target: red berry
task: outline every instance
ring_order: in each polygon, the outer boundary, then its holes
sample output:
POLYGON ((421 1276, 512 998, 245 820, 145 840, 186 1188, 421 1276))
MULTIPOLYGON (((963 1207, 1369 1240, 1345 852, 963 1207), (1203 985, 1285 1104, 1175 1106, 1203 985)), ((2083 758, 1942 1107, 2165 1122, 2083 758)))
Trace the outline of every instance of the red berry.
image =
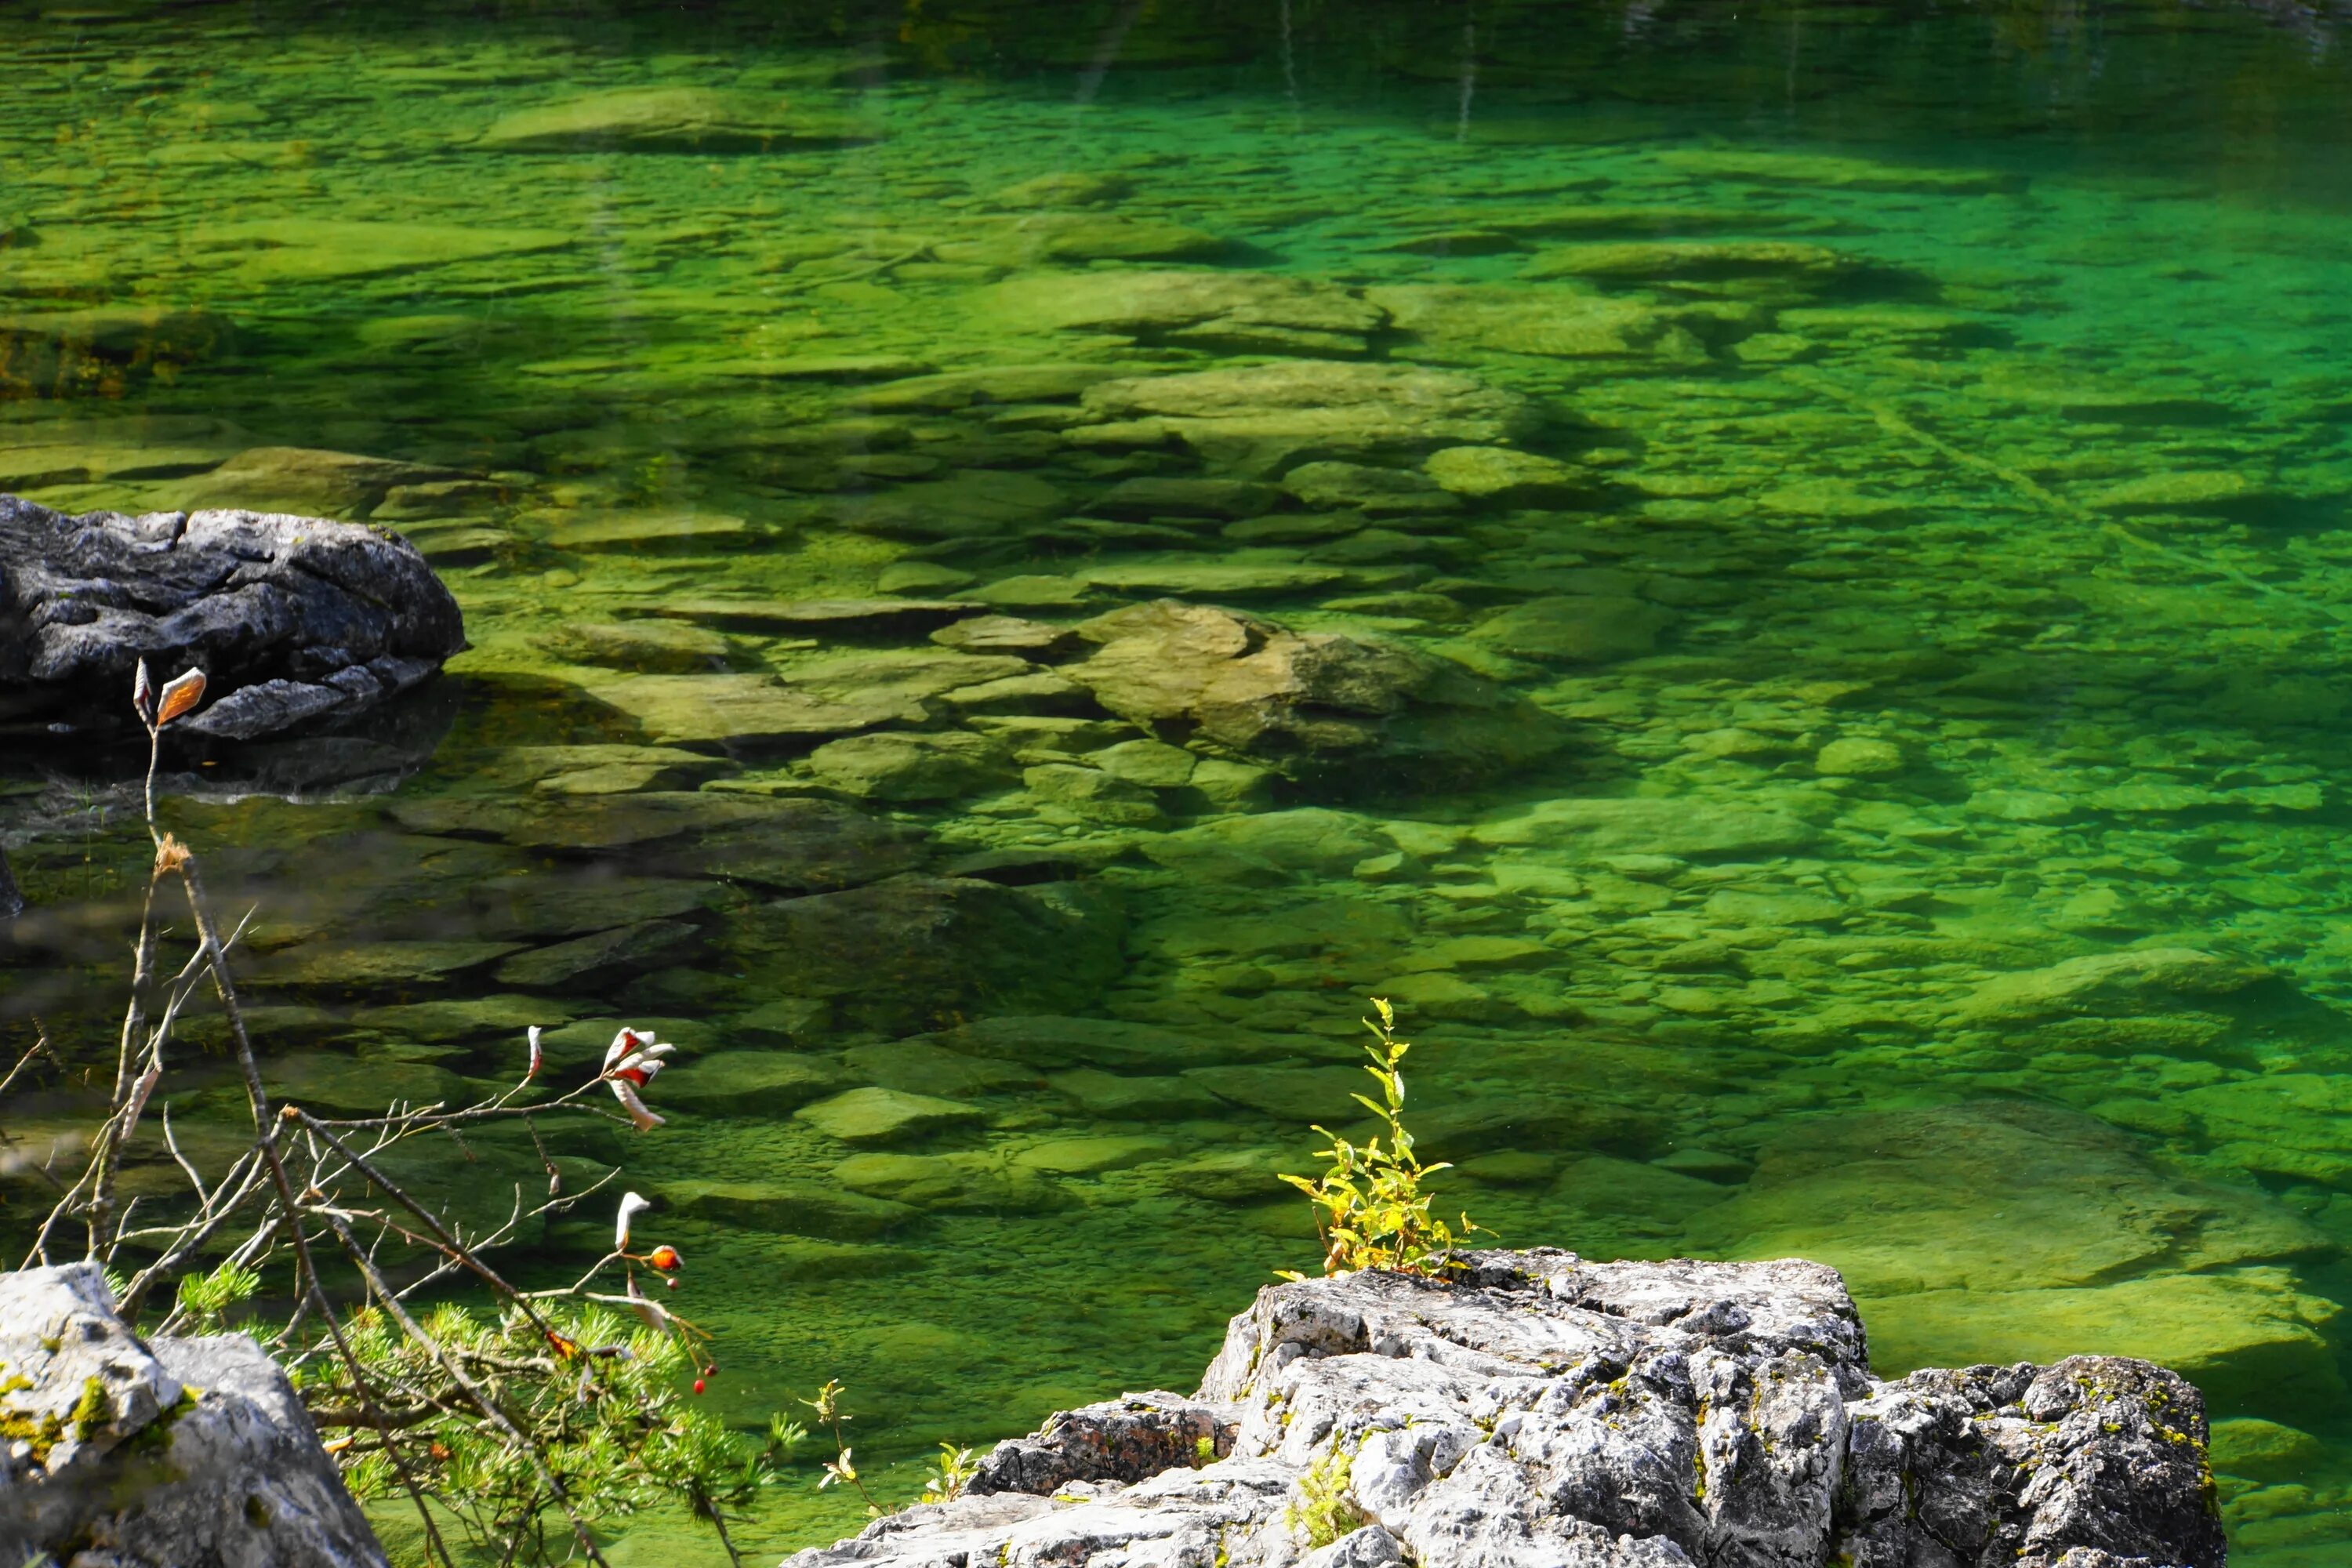
POLYGON ((706 1385, 704 1380, 697 1377, 692 1385, 692 1391, 697 1395, 702 1395, 706 1391, 706 1385))
POLYGON ((665 1280, 667 1288, 673 1290, 679 1287, 680 1281, 675 1278, 669 1278, 665 1280))

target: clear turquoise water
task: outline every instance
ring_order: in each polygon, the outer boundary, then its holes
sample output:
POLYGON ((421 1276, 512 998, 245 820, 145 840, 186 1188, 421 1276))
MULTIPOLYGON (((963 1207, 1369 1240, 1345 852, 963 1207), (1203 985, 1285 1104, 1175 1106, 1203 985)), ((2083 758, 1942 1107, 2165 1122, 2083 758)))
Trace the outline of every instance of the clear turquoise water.
MULTIPOLYGON (((688 1091, 659 1137, 580 1149, 659 1197, 727 1365, 713 1396, 747 1422, 836 1373, 894 1494, 935 1440, 982 1441, 1122 1386, 1185 1385, 1267 1270, 1312 1262, 1302 1211, 1272 1184, 1335 1113, 1362 995, 1396 994, 1421 1045, 1411 1083, 1470 1210, 1509 1239, 1606 1254, 1815 1255, 1848 1271, 1883 1369, 2098 1348, 2166 1359, 2207 1386, 2236 1560, 2275 1567, 2342 1562, 2352 1480, 2342 1304, 2352 1298, 2352 945, 2343 937, 2348 363, 2346 38, 2326 8, 1471 7, 1294 7, 342 15, 265 7, 53 12, 0 39, 0 485, 69 509, 247 503, 373 519, 415 538, 464 602, 474 649, 289 802, 266 790, 330 754, 317 745, 193 772, 164 808, 260 913, 255 973, 285 1086, 319 1100, 508 1072, 521 1019, 663 1018, 689 1049, 792 1054, 829 1084, 924 1090, 978 1108, 978 1121, 862 1153, 789 1110, 688 1091), (1164 591, 1455 657, 1570 725, 1569 747, 1514 774, 1372 770, 1349 791, 1240 776, 1072 790, 1129 731, 1072 698, 1021 689, 883 725, 992 737, 1000 772, 920 801, 850 800, 923 864, 1011 885, 932 960, 885 927, 786 931, 731 803, 843 791, 800 742, 752 742, 649 705, 634 674, 824 679, 865 693, 928 629, 797 625, 742 603, 969 593, 1059 625, 1164 591), (1389 523, 1286 496, 1239 525, 1118 500, 1134 478, 1267 478, 1335 453, 1410 469, 1447 441, 1392 429, 1370 448, 1103 440, 1076 373, 1167 375, 1290 358, 1439 369, 1531 400, 1553 479, 1389 523), (511 116, 647 87, 704 92, 824 138, 766 150, 526 149, 511 116), (1287 277, 1356 326, 1321 336, 1300 317, 1087 304, 1173 269, 1197 301, 1287 277), (500 964, 636 916, 680 922, 577 974, 500 964), (956 408, 909 377, 1038 364, 1077 369, 956 408), (1173 1031, 1076 1047, 1004 1020, 1045 1012, 1173 1031), (1605 845, 1563 801, 1674 802, 1605 845), (648 793, 695 826, 667 839, 623 830, 648 793), (415 466, 338 468, 288 446, 415 466)), ((0 974, 9 1028, 102 1039, 128 921, 122 758, 12 735, 4 839, 35 904, 0 974)), ((808 1478, 773 1495, 760 1546, 803 1544, 849 1522, 808 1478)), ((67 1134, 85 1105, 58 1084, 12 1107, 12 1131, 67 1134)), ((532 1251, 552 1271, 594 1243, 585 1219, 532 1251)), ((214 1064, 193 1058, 173 1091, 201 1124, 214 1064)), ((682 1560, 657 1521, 621 1543, 642 1563, 682 1560)))

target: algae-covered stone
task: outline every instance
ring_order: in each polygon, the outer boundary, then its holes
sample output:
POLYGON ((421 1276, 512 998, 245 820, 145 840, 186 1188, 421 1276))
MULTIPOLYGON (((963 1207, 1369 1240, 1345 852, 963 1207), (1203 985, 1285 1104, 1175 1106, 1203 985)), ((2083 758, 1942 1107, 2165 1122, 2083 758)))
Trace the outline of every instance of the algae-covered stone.
POLYGON ((802 1108, 795 1115, 828 1135, 849 1143, 890 1143, 910 1142, 942 1131, 972 1126, 984 1117, 979 1108, 962 1102, 877 1087, 856 1089, 802 1108))
POLYGON ((813 751, 807 763, 813 777, 828 787, 864 799, 899 802, 948 800, 978 793, 1008 783, 1013 777, 1003 745, 986 737, 961 731, 935 733, 886 731, 835 740, 813 751))
POLYGON ((1867 778, 1886 776, 1901 773, 1906 765, 1902 749, 1894 742, 1872 737, 1852 736, 1837 738, 1820 749, 1813 761, 1816 773, 1828 776, 1867 778))
POLYGON ((1522 267, 1521 277, 1535 280, 1576 277, 1616 281, 1677 280, 1717 280, 1757 277, 1813 281, 1832 279, 1853 267, 1850 259, 1824 247, 1792 241, 1662 241, 1580 245, 1547 250, 1522 267))
POLYGON ((1429 477, 1415 470, 1330 460, 1302 463, 1283 475, 1282 488, 1307 507, 1315 510, 1351 509, 1370 517, 1440 513, 1459 510, 1459 500, 1429 477))
POLYGON ((1353 1121, 1358 1109, 1349 1096, 1362 1090, 1366 1081, 1359 1068, 1337 1067, 1291 1067, 1234 1065, 1191 1069, 1184 1075, 1226 1102, 1283 1120, 1305 1124, 1321 1121, 1353 1121))
POLYGON ((677 1058, 660 1079, 658 1097, 665 1106, 709 1115, 751 1117, 787 1112, 837 1091, 846 1079, 839 1068, 825 1058, 783 1052, 756 1051, 721 1051, 692 1054, 677 1058))
POLYGON ((1471 641, 1518 657, 1582 663, 1606 663, 1646 655, 1655 650, 1660 637, 1680 618, 1674 610, 1627 595, 1554 595, 1528 601, 1496 613, 1481 621, 1470 633, 1471 641))
POLYGON ((396 1101, 415 1106, 438 1103, 450 1108, 464 1105, 473 1100, 465 1080, 451 1071, 425 1063, 403 1061, 379 1057, 363 1059, 322 1053, 313 1053, 264 1061, 264 1083, 279 1101, 332 1113, 358 1116, 383 1115, 396 1101))
POLYGON ((673 960, 681 949, 700 937, 699 928, 683 921, 654 918, 514 955, 505 960, 496 972, 500 984, 550 989, 597 974, 673 960))
POLYGON ((1360 353, 1386 319, 1385 312, 1353 291, 1304 279, 1256 272, 1204 271, 1119 271, 1013 279, 982 295, 980 302, 993 330, 1062 330, 1121 335, 1140 341, 1230 352, 1360 353))
POLYGON ((219 258, 234 263, 236 276, 254 284, 320 282, 494 259, 572 247, 579 242, 579 233, 566 228, 509 228, 491 224, 467 225, 397 222, 368 219, 275 216, 209 224, 203 232, 219 258))
POLYGON ((991 1156, 972 1154, 936 1155, 867 1153, 850 1156, 835 1167, 835 1178, 850 1190, 932 1211, 1023 1214, 1049 1212, 1064 1205, 1068 1200, 1034 1167, 1007 1166, 991 1156))
POLYGON ((1213 259, 1231 248, 1230 241, 1217 235, 1170 220, 1097 212, 1048 212, 1008 221, 998 220, 967 238, 940 242, 932 247, 940 261, 1005 268, 1055 263, 1076 264, 1106 261, 1177 261, 1213 259))
POLYGON ((1064 763, 1045 763, 1024 768, 1022 780, 1031 794, 1045 805, 1087 819, 1135 826, 1154 826, 1165 822, 1165 814, 1153 792, 1144 785, 1127 781, 1095 767, 1064 763))
POLYGON ((1691 858, 1749 857, 1798 850, 1814 842, 1818 832, 1805 818, 1771 805, 1709 800, 1635 797, 1551 800, 1494 813, 1472 827, 1476 841, 1492 846, 1542 845, 1583 861, 1632 852, 1691 858))
POLYGON ((1790 185, 1862 192, 1941 195, 1976 195, 2020 191, 2026 184, 2024 177, 2002 172, 1898 164, 1868 159, 1823 154, 1726 148, 1669 150, 1657 154, 1657 162, 1664 168, 1700 178, 1770 185, 1790 185))
POLYGON ((672 621, 650 619, 618 623, 572 623, 543 640, 552 652, 572 660, 643 671, 674 673, 722 667, 730 650, 726 638, 703 627, 672 621))
POLYGON ((1167 1139, 1136 1135, 1107 1135, 1048 1140, 1022 1149, 1013 1160, 1017 1167, 1055 1175, 1091 1175, 1119 1170, 1167 1157, 1175 1152, 1175 1145, 1167 1139))
POLYGON ((784 687, 766 675, 639 675, 595 685, 592 694, 638 721, 648 740, 660 744, 770 740, 853 731, 908 717, 908 704, 883 693, 863 701, 825 701, 784 687))
POLYGON ((1105 1120, 1157 1121, 1194 1117, 1213 1117, 1220 1112, 1223 1102, 1205 1088, 1190 1079, 1170 1075, 1129 1076, 1086 1068, 1052 1074, 1047 1080, 1053 1089, 1075 1100, 1087 1114, 1105 1120))
POLYGON ((1276 1173, 1288 1164, 1291 1158, 1270 1150, 1238 1149, 1220 1152, 1167 1168, 1160 1175, 1167 1185, 1181 1193, 1222 1203, 1259 1203, 1285 1190, 1276 1173))
POLYGON ((699 552, 745 537, 751 530, 746 519, 735 514, 699 510, 646 508, 529 514, 516 521, 543 527, 545 542, 561 549, 589 552, 611 551, 632 553, 670 550, 699 552))
POLYGON ((1017 889, 971 879, 908 875, 843 891, 782 900, 748 912, 728 926, 723 940, 743 962, 790 975, 795 993, 833 1000, 837 1016, 856 1025, 904 1035, 987 1006, 1024 1010, 1089 1004, 1120 963, 1121 924, 1116 910, 1086 892, 1017 889))
POLYGON ((1477 500, 1514 505, 1538 505, 1569 499, 1590 486, 1582 473, 1564 463, 1536 454, 1493 447, 1460 447, 1440 449, 1423 461, 1423 468, 1429 478, 1448 492, 1477 500))
MULTIPOLYGON (((2146 1163, 2129 1140, 2074 1113, 2018 1101, 1851 1116, 1811 1122, 1769 1147, 1743 1191, 1690 1221, 1689 1243, 1730 1257, 1818 1257, 1839 1268, 1864 1300, 1888 1304, 1903 1349, 1885 1349, 1888 1369, 1928 1356, 2021 1360, 2027 1351, 1996 1352, 1992 1344, 1931 1338, 1933 1321, 1957 1312, 1976 1335, 2006 1320, 2019 1335, 2042 1335, 2053 1321, 2034 1304, 2048 1295, 2051 1313, 2123 1311, 2130 1300, 2154 1304, 2176 1289, 2204 1300, 2175 1270, 2234 1270, 2327 1254, 2333 1243, 2298 1215, 2253 1191, 2203 1185, 2168 1177, 2146 1163), (2138 1294, 2096 1295, 2124 1280, 2138 1294), (2002 1299, 2000 1313, 1969 1303, 2002 1299)), ((2307 1324, 2286 1339, 2316 1338, 2307 1324)), ((2209 1335, 2218 1324, 2207 1321, 2193 1331, 2209 1335)))
POLYGON ((495 121, 470 144, 479 150, 499 152, 566 152, 604 150, 626 152, 709 153, 768 152, 801 146, 828 146, 874 139, 879 132, 872 121, 843 110, 806 106, 758 92, 699 87, 618 88, 509 113, 495 121))
POLYGON ((848 1069, 867 1082, 890 1089, 949 1099, 1035 1086, 1040 1080, 1035 1072, 1021 1064, 951 1049, 919 1037, 854 1047, 842 1058, 848 1069))
POLYGON ((1012 537, 1059 514, 1068 503, 1067 493, 1037 475, 1011 470, 975 468, 963 470, 948 479, 902 486, 873 499, 845 503, 841 510, 844 522, 856 531, 890 537, 923 541, 1012 537))
POLYGON ((2262 487, 2245 474, 2231 470, 2187 470, 2153 475, 2105 487, 2089 497, 2089 505, 2102 510, 2129 512, 2199 511, 2208 510, 2228 510, 2262 496, 2262 487))
POLYGON ((2230 1413, 2263 1409, 2320 1416, 2338 1409, 2346 1392, 2330 1336, 2338 1304, 2306 1289, 2286 1268, 2253 1268, 2198 1274, 2168 1273, 2098 1286, 2015 1291, 1977 1288, 1864 1299, 1868 1306, 1874 1366, 1885 1373, 1934 1361, 2002 1363, 2055 1360, 2064 1346, 2094 1342, 2162 1364, 2196 1383, 2214 1410, 2230 1413))
POLYGON ((1184 1030, 1120 1019, 1055 1016, 1006 1016, 978 1019, 928 1037, 946 1046, 1051 1068, 1090 1066, 1116 1072, 1164 1073, 1203 1063, 1295 1057, 1296 1049, 1237 1029, 1184 1030))
POLYGON ((2209 1453, 2215 1470, 2252 1480, 2293 1481, 2315 1471, 2323 1457, 2325 1447, 2314 1436, 2298 1428, 2265 1419, 2243 1417, 2212 1423, 2209 1453))
POLYGON ((1330 634, 1296 635, 1272 623, 1212 607, 1164 600, 1110 613, 1078 628, 1098 650, 1066 671, 1108 710, 1148 728, 1164 728, 1200 749, 1218 750, 1264 762, 1293 777, 1337 782, 1364 762, 1376 761, 1459 776, 1504 771, 1557 749, 1566 739, 1563 726, 1458 664, 1397 645, 1330 634))
POLYGON ((681 1179, 661 1182, 655 1193, 660 1203, 686 1215, 723 1225, 849 1241, 862 1240, 881 1235, 918 1216, 919 1211, 909 1205, 848 1191, 828 1184, 804 1180, 718 1181, 681 1179))
POLYGON ((1528 398, 1459 373, 1390 364, 1288 359, 1264 364, 1109 381, 1089 388, 1080 401, 1092 424, 1073 427, 1068 437, 1098 447, 1154 447, 1179 440, 1215 465, 1244 473, 1271 472, 1302 458, 1358 458, 1372 455, 1416 456, 1444 446, 1507 444, 1535 430, 1539 413, 1528 398))
POLYGON ((1980 986, 1958 1009, 1958 1016, 1976 1023, 2028 1020, 2072 1014, 2146 1012, 2150 1004, 2175 998, 2220 996, 2236 993, 2267 977, 2264 968, 2235 958, 2185 948, 2154 947, 2086 955, 2042 969, 2002 975, 1980 986))
POLYGON ((1678 362, 1705 359, 1704 346, 1669 312, 1643 301, 1601 296, 1578 289, 1515 286, 1405 285, 1369 289, 1368 299, 1390 311, 1395 326, 1428 348, 1453 356, 1485 351, 1571 359, 1608 359, 1654 355, 1678 362))
POLYGON ((362 517, 394 486, 451 477, 453 471, 365 455, 320 449, 280 447, 248 448, 199 477, 173 482, 169 490, 173 503, 189 510, 219 508, 345 518, 362 517))

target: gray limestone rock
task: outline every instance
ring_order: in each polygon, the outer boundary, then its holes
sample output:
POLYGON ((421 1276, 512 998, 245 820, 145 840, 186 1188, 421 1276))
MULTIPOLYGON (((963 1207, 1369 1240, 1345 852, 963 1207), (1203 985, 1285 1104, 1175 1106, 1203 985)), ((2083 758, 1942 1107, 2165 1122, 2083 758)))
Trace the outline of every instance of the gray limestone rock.
POLYGON ((1472 1254, 1453 1283, 1369 1272, 1269 1287, 1234 1323, 1194 1401, 1152 1393, 1061 1415, 1033 1436, 998 1445, 966 1498, 878 1520, 856 1538, 788 1558, 787 1568, 1140 1562, 1177 1568, 2221 1568, 2225 1551, 2205 1471, 2206 1425, 2198 1391, 2151 1363, 2095 1357, 1873 1380, 1860 1317, 1835 1271, 1806 1262, 1598 1264, 1544 1249, 1472 1254))
POLYGON ((0 1414, 13 1436, 0 1459, 0 1557, 11 1563, 63 1559, 127 1568, 173 1568, 191 1563, 270 1564, 275 1568, 383 1568, 385 1559, 359 1508, 343 1486, 283 1372, 247 1338, 232 1335, 142 1342, 120 1320, 96 1265, 79 1264, 0 1275, 0 1414))
POLYGON ((350 717, 423 680, 466 644, 458 605, 415 550, 395 534, 362 525, 241 510, 71 516, 0 495, 0 719, 116 714, 128 723, 132 668, 144 656, 159 683, 192 665, 205 669, 210 685, 206 703, 175 728, 243 741, 314 720, 350 717))

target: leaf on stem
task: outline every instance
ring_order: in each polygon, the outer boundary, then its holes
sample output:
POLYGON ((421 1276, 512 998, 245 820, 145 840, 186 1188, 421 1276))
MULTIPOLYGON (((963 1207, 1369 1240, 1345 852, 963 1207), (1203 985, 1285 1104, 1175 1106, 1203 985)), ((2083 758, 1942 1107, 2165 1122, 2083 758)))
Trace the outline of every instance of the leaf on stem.
POLYGON ((145 660, 142 657, 138 660, 134 674, 132 700, 135 713, 143 722, 152 724, 154 721, 155 704, 154 689, 150 671, 145 660))
POLYGON ((155 723, 159 729, 193 710, 203 699, 207 682, 202 668, 192 668, 167 683, 161 691, 155 723))

